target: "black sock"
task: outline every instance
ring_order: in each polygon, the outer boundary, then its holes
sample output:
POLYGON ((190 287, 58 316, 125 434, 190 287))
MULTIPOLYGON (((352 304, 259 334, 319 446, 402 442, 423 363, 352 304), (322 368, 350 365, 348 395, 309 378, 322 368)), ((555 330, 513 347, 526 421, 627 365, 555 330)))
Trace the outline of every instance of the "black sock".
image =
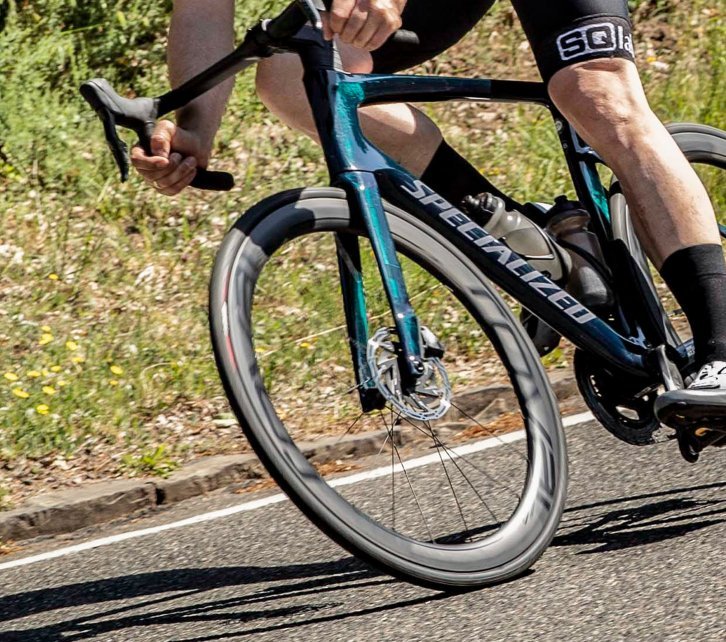
POLYGON ((468 161, 447 144, 444 139, 439 146, 426 170, 422 173, 421 180, 453 205, 458 207, 461 203, 465 196, 475 196, 484 192, 489 192, 504 199, 507 209, 515 208, 518 204, 500 191, 474 168, 468 161))
POLYGON ((694 340, 696 355, 696 361, 699 367, 714 360, 726 361, 726 264, 721 246, 714 244, 703 244, 682 249, 675 252, 666 259, 661 269, 661 275, 685 313, 690 324, 694 340))

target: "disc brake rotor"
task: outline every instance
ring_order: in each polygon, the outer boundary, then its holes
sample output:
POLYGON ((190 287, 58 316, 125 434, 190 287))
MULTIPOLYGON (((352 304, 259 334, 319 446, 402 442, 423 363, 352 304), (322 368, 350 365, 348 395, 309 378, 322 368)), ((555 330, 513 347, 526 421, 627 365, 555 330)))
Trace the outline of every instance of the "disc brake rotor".
POLYGON ((438 358, 423 358, 424 372, 417 382, 414 390, 408 393, 404 393, 399 365, 400 346, 397 341, 394 328, 384 328, 377 331, 368 342, 367 351, 367 360, 375 384, 380 392, 389 403, 405 417, 421 421, 431 421, 443 417, 451 406, 451 386, 444 366, 438 358))

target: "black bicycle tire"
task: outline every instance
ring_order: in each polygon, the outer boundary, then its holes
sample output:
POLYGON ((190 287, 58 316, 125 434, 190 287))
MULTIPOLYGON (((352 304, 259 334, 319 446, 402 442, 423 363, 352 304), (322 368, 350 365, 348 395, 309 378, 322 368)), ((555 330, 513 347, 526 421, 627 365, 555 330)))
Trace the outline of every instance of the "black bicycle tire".
POLYGON ((426 258, 428 264, 455 261, 459 273, 453 281, 461 284, 465 278, 475 279, 477 300, 469 301, 480 312, 488 307, 487 313, 507 322, 497 329, 497 340, 507 341, 507 348, 520 364, 514 375, 527 395, 519 396, 527 417, 528 449, 533 462, 528 472, 524 499, 508 524, 499 535, 509 556, 503 562, 487 566, 470 554, 483 546, 469 544, 453 550, 386 534, 387 529, 364 522, 354 507, 341 516, 342 505, 333 500, 318 482, 346 504, 310 467, 270 408, 254 358, 254 349, 249 338, 250 311, 244 308, 240 318, 231 323, 228 316, 228 298, 237 287, 248 304, 254 293, 254 281, 235 278, 235 288, 231 287, 233 269, 256 270, 249 264, 253 260, 265 262, 263 246, 271 237, 291 239, 305 225, 314 227, 329 214, 320 213, 325 200, 343 232, 352 228, 344 192, 331 188, 284 191, 263 201, 243 215, 227 235, 217 255, 210 288, 210 325, 215 357, 228 398, 251 445, 274 479, 304 514, 326 534, 356 556, 397 577, 428 587, 447 590, 463 590, 503 581, 519 575, 532 566, 548 546, 559 523, 566 492, 567 466, 564 436, 556 401, 533 345, 502 299, 466 255, 459 239, 431 229, 413 215, 388 205, 387 212, 394 237, 400 243, 409 243, 414 230, 418 237, 416 243, 437 245, 436 256, 426 258), (240 323, 242 342, 236 352, 230 347, 234 324, 240 323), (281 232, 276 216, 285 220, 288 230, 281 232), (406 235, 399 234, 401 228, 411 231, 406 235), (550 484, 547 492, 543 494, 544 483, 550 484))
MULTIPOLYGON (((726 132, 711 126, 692 123, 673 123, 666 126, 681 150, 691 163, 703 163, 726 169, 726 132)), ((645 254, 635 234, 625 200, 615 198, 611 203, 611 218, 614 238, 622 240, 639 266, 652 293, 656 293, 655 286, 645 254)), ((678 337, 665 310, 656 294, 655 299, 660 309, 663 323, 670 341, 675 345, 679 342, 678 337)))

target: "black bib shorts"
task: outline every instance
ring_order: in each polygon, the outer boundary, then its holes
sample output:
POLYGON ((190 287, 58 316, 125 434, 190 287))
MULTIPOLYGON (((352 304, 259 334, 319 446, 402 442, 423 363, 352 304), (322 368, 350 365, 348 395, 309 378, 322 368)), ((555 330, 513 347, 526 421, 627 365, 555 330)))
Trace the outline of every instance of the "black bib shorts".
MULTIPOLYGON (((511 0, 527 35, 543 79, 548 82, 557 71, 573 64, 592 59, 617 57, 634 61, 634 54, 627 0, 511 0)), ((469 32, 494 4, 495 0, 409 0, 402 15, 404 29, 412 30, 419 35, 421 45, 414 47, 388 43, 372 53, 375 73, 392 73, 404 70, 431 59, 457 43, 469 32)))

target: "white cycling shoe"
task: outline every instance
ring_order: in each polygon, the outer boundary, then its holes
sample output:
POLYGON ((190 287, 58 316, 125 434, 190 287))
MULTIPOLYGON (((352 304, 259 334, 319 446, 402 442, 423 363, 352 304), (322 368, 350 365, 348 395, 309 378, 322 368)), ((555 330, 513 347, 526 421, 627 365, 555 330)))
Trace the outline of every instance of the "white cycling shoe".
POLYGON ((680 430, 693 430, 698 438, 704 441, 704 445, 726 446, 726 361, 714 361, 703 366, 694 380, 686 389, 667 391, 657 398, 655 404, 655 414, 662 423, 680 430))
POLYGON ((714 361, 703 366, 700 370, 697 376, 687 389, 691 390, 722 390, 726 391, 726 362, 722 361, 714 361))

